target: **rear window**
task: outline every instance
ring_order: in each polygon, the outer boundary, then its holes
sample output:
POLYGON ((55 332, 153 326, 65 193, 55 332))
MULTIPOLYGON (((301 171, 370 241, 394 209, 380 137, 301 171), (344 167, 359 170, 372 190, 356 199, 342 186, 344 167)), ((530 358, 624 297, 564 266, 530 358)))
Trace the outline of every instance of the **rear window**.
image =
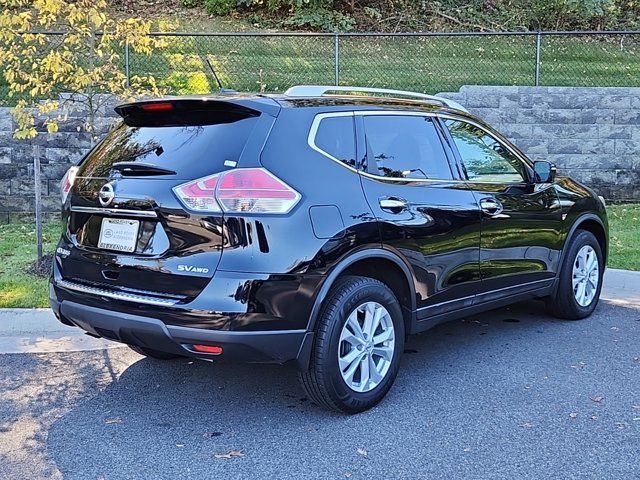
POLYGON ((80 166, 79 176, 88 177, 107 177, 114 164, 120 162, 139 162, 175 172, 174 177, 193 179, 223 170, 226 162, 237 162, 259 117, 252 116, 209 125, 191 126, 133 127, 122 123, 105 137, 87 156, 80 166))

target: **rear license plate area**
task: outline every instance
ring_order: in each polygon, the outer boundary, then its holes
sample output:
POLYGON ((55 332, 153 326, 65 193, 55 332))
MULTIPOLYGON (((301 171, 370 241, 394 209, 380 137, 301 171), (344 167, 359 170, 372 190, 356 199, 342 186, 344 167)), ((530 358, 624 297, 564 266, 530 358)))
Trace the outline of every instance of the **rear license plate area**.
POLYGON ((136 220, 112 218, 103 218, 102 220, 98 244, 98 248, 129 253, 134 252, 136 248, 140 222, 136 220))

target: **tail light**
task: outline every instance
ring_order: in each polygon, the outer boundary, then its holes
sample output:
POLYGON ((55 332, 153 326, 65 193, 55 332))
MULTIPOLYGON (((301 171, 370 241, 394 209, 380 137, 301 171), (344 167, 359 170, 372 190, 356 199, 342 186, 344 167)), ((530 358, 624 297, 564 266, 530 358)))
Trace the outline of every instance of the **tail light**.
POLYGON ((231 170, 199 179, 178 186, 173 189, 180 200, 188 209, 199 212, 213 212, 279 214, 286 214, 296 205, 301 197, 300 194, 262 167, 231 170))
POLYGON ((61 181, 60 187, 61 191, 61 200, 63 204, 64 204, 72 187, 73 187, 78 169, 78 166, 71 166, 67 171, 63 177, 61 181))

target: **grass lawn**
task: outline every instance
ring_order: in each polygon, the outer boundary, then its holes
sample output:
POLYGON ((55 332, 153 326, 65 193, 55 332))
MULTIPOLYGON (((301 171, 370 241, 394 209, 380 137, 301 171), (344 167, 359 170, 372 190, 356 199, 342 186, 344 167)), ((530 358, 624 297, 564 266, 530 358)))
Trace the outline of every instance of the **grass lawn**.
MULTIPOLYGON (((47 279, 26 273, 26 268, 36 259, 36 249, 35 230, 33 224, 0 225, 0 308, 13 307, 48 307, 47 279)), ((640 204, 633 205, 612 205, 608 207, 610 226, 610 252, 609 267, 640 271, 640 204)), ((60 227, 58 223, 49 223, 44 226, 44 252, 53 252, 58 239, 60 227)))
MULTIPOLYGON (((429 93, 458 90, 464 84, 498 85, 533 85, 535 78, 535 36, 429 37, 378 37, 340 37, 339 75, 341 84, 397 88, 429 93)), ((334 55, 334 37, 232 37, 201 36, 197 37, 163 37, 167 44, 150 57, 131 53, 131 74, 152 75, 173 94, 207 93, 217 88, 205 60, 211 61, 225 87, 243 91, 257 91, 262 84, 266 92, 279 92, 295 84, 333 84, 335 80, 334 55)), ((570 37, 564 36, 544 37, 542 41, 540 79, 541 85, 602 86, 640 86, 640 35, 634 37, 626 36, 570 37)))
MULTIPOLYGON (((24 271, 35 260, 37 255, 35 226, 31 224, 10 224, 8 225, 0 225, 0 308, 13 307, 48 307, 48 299, 47 278, 29 274, 24 271)), ((44 224, 43 233, 44 241, 43 250, 47 253, 53 252, 60 236, 60 225, 56 223, 44 224)))
POLYGON ((608 264, 609 267, 623 269, 640 271, 640 204, 635 204, 631 205, 615 205, 607 207, 610 226, 610 258, 608 264))

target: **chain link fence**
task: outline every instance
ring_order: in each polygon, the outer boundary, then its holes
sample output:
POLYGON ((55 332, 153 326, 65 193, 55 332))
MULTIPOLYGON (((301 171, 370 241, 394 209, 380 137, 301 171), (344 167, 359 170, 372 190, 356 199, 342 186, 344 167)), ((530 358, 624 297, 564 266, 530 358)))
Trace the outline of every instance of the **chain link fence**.
MULTIPOLYGON (((626 86, 640 86, 640 32, 622 31, 616 32, 440 33, 382 34, 357 33, 343 34, 267 33, 152 33, 166 44, 151 55, 142 55, 126 48, 122 55, 124 71, 129 75, 152 75, 169 94, 200 94, 216 91, 218 86, 209 63, 225 87, 243 91, 281 92, 296 84, 331 84, 397 88, 429 93, 458 90, 461 85, 626 86)), ((8 87, 0 81, 0 103, 9 104, 8 87)), ((51 42, 55 45, 57 35, 51 34, 51 42)))
POLYGON ((171 94, 208 93, 217 89, 217 84, 209 66, 209 62, 225 87, 246 91, 281 92, 294 84, 331 84, 397 88, 429 93, 458 90, 461 85, 629 86, 640 86, 640 32, 533 32, 529 33, 442 33, 420 34, 211 34, 156 33, 167 45, 150 56, 136 55, 129 51, 127 67, 131 75, 139 74, 152 75, 171 94))

